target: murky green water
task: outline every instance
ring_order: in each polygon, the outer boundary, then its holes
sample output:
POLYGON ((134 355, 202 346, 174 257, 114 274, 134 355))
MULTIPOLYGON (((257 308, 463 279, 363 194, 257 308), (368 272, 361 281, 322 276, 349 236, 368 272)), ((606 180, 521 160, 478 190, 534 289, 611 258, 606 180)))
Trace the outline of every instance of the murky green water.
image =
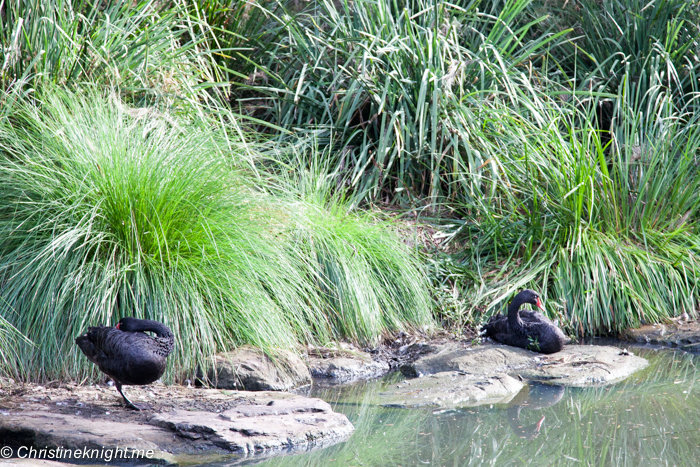
POLYGON ((620 383, 600 388, 567 388, 533 385, 526 389, 509 404, 445 411, 384 408, 373 403, 375 393, 404 379, 395 373, 382 380, 341 387, 315 389, 311 395, 329 401, 334 409, 347 415, 356 428, 348 441, 314 452, 270 459, 259 466, 402 466, 425 465, 456 466, 488 465, 499 466, 522 465, 563 466, 601 465, 630 466, 700 466, 700 356, 669 350, 634 349, 634 353, 650 360, 650 366, 620 383))

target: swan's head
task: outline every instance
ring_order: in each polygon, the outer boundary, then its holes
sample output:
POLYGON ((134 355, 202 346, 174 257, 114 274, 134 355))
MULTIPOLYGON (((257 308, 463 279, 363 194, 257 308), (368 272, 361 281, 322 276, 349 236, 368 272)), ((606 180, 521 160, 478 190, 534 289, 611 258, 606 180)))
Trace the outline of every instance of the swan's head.
POLYGON ((140 324, 141 320, 131 317, 122 318, 117 324, 116 328, 122 331, 127 332, 135 331, 140 330, 140 324))
POLYGON ((516 295, 515 299, 520 303, 528 303, 534 305, 540 309, 540 310, 545 311, 544 305, 538 293, 534 291, 529 289, 525 289, 516 295))

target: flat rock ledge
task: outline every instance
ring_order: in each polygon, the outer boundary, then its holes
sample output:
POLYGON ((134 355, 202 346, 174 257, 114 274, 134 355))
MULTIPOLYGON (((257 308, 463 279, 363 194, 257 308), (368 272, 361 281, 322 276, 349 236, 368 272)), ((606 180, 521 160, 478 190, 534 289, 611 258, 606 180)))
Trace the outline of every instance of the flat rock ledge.
POLYGON ((616 347, 572 345, 566 346, 561 352, 545 355, 513 347, 498 345, 487 345, 472 347, 456 344, 448 344, 441 347, 436 353, 422 357, 413 363, 402 367, 402 372, 407 376, 419 376, 391 386, 377 396, 377 404, 394 407, 419 407, 424 406, 446 408, 462 407, 493 403, 508 403, 524 386, 526 381, 530 380, 564 386, 599 386, 619 381, 648 365, 646 360, 616 347))
POLYGON ((389 364, 385 362, 375 361, 369 353, 353 349, 344 349, 316 347, 309 347, 308 352, 308 364, 311 375, 315 379, 326 380, 335 383, 346 383, 380 377, 389 372, 390 368, 389 364))
POLYGON ((667 324, 654 324, 641 326, 640 328, 628 329, 623 332, 620 337, 624 339, 638 343, 647 344, 660 345, 679 348, 689 351, 700 351, 700 323, 693 321, 686 322, 680 320, 676 320, 667 324))
POLYGON ((135 412, 124 408, 114 388, 96 386, 86 387, 67 385, 51 389, 29 384, 2 392, 11 396, 3 398, 0 411, 0 446, 32 446, 38 449, 47 448, 113 450, 117 448, 150 452, 149 462, 171 463, 214 462, 226 459, 227 465, 234 465, 252 457, 256 459, 293 452, 318 449, 347 439, 353 431, 353 426, 344 415, 334 412, 328 403, 318 399, 280 392, 259 392, 227 391, 158 385, 144 388, 127 387, 127 394, 137 401, 145 400, 155 407, 151 411, 135 412))
POLYGON ((447 371, 456 371, 471 376, 485 376, 501 373, 505 373, 522 378, 566 386, 579 386, 602 385, 618 381, 647 366, 648 362, 644 359, 624 350, 610 346, 576 345, 566 345, 562 351, 547 355, 505 345, 486 345, 469 348, 461 348, 451 345, 445 345, 439 352, 419 359, 404 369, 404 373, 413 376, 422 376, 447 371))
POLYGON ((522 390, 525 384, 519 380, 503 373, 486 376, 473 376, 454 371, 434 373, 424 377, 406 380, 377 395, 379 405, 391 408, 440 408, 444 409, 476 406, 486 404, 507 403, 522 390))

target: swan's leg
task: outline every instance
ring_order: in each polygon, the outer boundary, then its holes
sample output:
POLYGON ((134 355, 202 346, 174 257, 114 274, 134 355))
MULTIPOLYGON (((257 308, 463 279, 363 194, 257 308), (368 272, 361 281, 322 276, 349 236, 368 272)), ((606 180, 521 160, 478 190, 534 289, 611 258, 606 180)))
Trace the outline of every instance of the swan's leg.
POLYGON ((147 410, 152 408, 152 407, 146 404, 141 405, 137 405, 130 401, 125 395, 122 390, 122 384, 118 382, 115 381, 115 385, 122 396, 125 402, 127 408, 129 408, 140 411, 141 410, 147 410))

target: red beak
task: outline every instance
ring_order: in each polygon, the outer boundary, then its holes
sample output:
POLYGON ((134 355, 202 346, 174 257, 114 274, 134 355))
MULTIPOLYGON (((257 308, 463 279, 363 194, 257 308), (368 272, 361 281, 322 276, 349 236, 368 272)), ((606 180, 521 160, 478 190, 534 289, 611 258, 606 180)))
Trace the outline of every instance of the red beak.
POLYGON ((543 311, 547 311, 546 310, 544 306, 543 303, 539 297, 536 300, 536 304, 539 309, 543 311))
POLYGON ((119 323, 115 326, 117 328, 115 329, 120 329, 120 323, 119 323))
POLYGON ((543 416, 537 424, 537 431, 538 433, 545 419, 545 416, 543 416))

